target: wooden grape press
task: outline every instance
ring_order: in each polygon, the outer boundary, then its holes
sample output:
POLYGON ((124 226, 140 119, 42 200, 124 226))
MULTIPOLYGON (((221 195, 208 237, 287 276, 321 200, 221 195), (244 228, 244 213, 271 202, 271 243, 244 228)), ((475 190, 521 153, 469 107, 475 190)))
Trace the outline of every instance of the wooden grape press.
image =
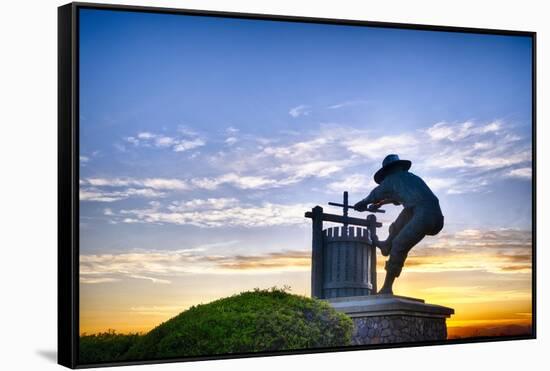
MULTIPOLYGON (((372 242, 377 240, 375 229, 383 225, 376 220, 375 214, 370 214, 364 219, 348 216, 349 208, 353 209, 348 200, 348 192, 343 193, 343 203, 328 202, 329 205, 343 207, 343 215, 339 215, 324 213, 322 207, 318 206, 305 213, 305 217, 312 219, 312 254, 311 287, 312 296, 321 299, 373 295, 377 293, 376 272, 376 245, 372 242), (323 222, 339 223, 343 225, 323 229, 323 222)), ((381 209, 370 208, 368 212, 385 212, 381 209)))

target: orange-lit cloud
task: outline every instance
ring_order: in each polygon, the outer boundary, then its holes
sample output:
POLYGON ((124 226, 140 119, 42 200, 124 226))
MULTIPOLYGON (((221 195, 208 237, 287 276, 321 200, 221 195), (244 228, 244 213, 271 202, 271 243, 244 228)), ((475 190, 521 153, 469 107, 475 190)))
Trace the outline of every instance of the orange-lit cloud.
POLYGON ((527 273, 531 272, 532 250, 531 231, 511 229, 483 230, 468 229, 452 234, 443 234, 420 245, 412 250, 406 262, 406 269, 411 271, 432 272, 458 270, 482 270, 490 272, 507 273, 527 273))
MULTIPOLYGON (((103 283, 128 278, 141 278, 160 283, 170 283, 170 276, 192 273, 206 273, 225 274, 237 271, 246 271, 253 273, 268 271, 309 270, 311 252, 307 250, 292 250, 274 251, 252 255, 217 255, 203 249, 181 249, 179 250, 156 250, 114 254, 90 255, 81 255, 80 262, 81 283, 103 283)), ((480 271, 500 273, 529 273, 531 269, 531 238, 530 231, 501 229, 499 230, 466 230, 453 234, 445 234, 413 249, 410 253, 405 265, 405 270, 411 272, 480 271)), ((382 269, 383 260, 379 258, 379 269, 382 269)))
POLYGON ((94 255, 81 255, 80 262, 80 271, 81 283, 103 283, 116 281, 126 278, 135 278, 149 280, 155 283, 170 283, 171 278, 179 275, 195 273, 227 274, 238 271, 245 271, 251 273, 259 273, 267 271, 304 271, 310 269, 310 263, 311 253, 304 250, 286 250, 278 252, 270 252, 258 255, 207 255, 195 249, 170 251, 162 250, 143 252, 94 255))

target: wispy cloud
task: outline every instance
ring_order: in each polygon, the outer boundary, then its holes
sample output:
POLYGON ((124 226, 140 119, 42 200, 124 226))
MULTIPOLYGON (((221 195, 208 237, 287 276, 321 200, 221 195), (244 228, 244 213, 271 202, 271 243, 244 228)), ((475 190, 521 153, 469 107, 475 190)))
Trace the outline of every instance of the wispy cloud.
POLYGON ((162 192, 159 192, 153 189, 147 188, 138 189, 134 188, 128 188, 122 191, 107 191, 103 190, 93 187, 87 188, 81 188, 79 194, 80 200, 83 201, 112 202, 121 200, 126 199, 132 197, 155 198, 164 197, 166 194, 162 192))
POLYGON ((134 197, 149 198, 161 198, 166 196, 168 191, 180 191, 189 189, 189 186, 184 182, 178 179, 152 178, 137 179, 133 178, 86 178, 80 180, 80 201, 113 202, 134 197))
POLYGON ((352 152, 363 156, 370 159, 379 159, 389 153, 404 153, 413 152, 417 147, 420 141, 415 135, 409 134, 391 135, 376 137, 363 131, 357 131, 350 134, 351 139, 347 141, 348 148, 352 152))
POLYGON ((145 276, 137 274, 138 275, 129 275, 130 278, 147 280, 153 282, 151 283, 169 284, 172 282, 171 281, 167 279, 158 278, 147 276, 145 276))
POLYGON ((298 105, 298 106, 291 108, 288 113, 290 113, 288 114, 294 118, 296 118, 302 116, 308 116, 311 111, 309 110, 309 106, 305 105, 298 105))
POLYGON ((195 178, 191 180, 191 184, 197 188, 213 190, 224 184, 228 184, 240 189, 260 189, 269 188, 277 185, 277 181, 264 176, 252 176, 240 175, 236 173, 227 173, 218 177, 210 178, 195 178))
POLYGON ((229 126, 225 131, 226 137, 224 141, 225 145, 231 146, 235 144, 239 141, 238 135, 240 131, 240 130, 232 126, 229 126))
POLYGON ((346 191, 353 192, 364 192, 377 186, 371 176, 364 174, 353 174, 346 177, 340 181, 332 182, 327 185, 327 189, 333 192, 342 192, 346 191))
POLYGON ((488 180, 482 178, 472 177, 473 178, 464 177, 447 175, 447 177, 428 177, 424 179, 428 186, 436 193, 445 193, 451 195, 457 195, 469 193, 476 193, 488 191, 488 180))
POLYGON ((444 193, 457 194, 487 190, 494 181, 508 177, 527 177, 528 170, 518 170, 528 168, 531 162, 531 147, 529 138, 523 138, 514 133, 512 128, 499 121, 484 123, 469 122, 455 124, 437 123, 424 129, 407 132, 396 135, 378 135, 366 129, 359 129, 337 124, 323 124, 315 134, 299 136, 297 140, 264 146, 260 152, 251 153, 232 159, 231 163, 242 171, 276 180, 270 186, 281 186, 295 184, 310 177, 331 179, 326 189, 338 191, 346 184, 357 189, 363 185, 371 186, 364 177, 352 176, 348 174, 357 174, 358 169, 374 171, 378 168, 383 157, 389 153, 397 153, 406 158, 413 160, 413 171, 428 179, 431 186, 444 193))
POLYGON ((514 229, 497 229, 493 230, 467 229, 453 234, 444 233, 433 239, 427 240, 411 251, 406 263, 407 270, 415 272, 435 272, 465 270, 470 271, 483 271, 495 273, 531 273, 532 245, 531 231, 514 229))
POLYGON ((444 122, 440 122, 435 124, 426 130, 427 134, 434 140, 445 140, 453 142, 465 139, 465 138, 482 134, 497 132, 501 129, 501 123, 497 121, 482 125, 477 125, 473 122, 467 121, 467 122, 456 124, 451 124, 444 122))
POLYGON ((88 165, 92 160, 100 154, 100 151, 92 151, 94 152, 82 153, 81 154, 79 157, 80 166, 84 167, 88 165))
POLYGON ((426 165, 438 169, 459 169, 472 172, 501 170, 502 169, 509 170, 510 167, 524 166, 531 162, 531 142, 514 134, 499 121, 484 124, 476 124, 469 122, 457 124, 437 123, 425 131, 432 140, 427 147, 433 151, 435 155, 426 158, 426 165))
POLYGON ((530 167, 527 167, 523 168, 519 168, 510 170, 507 174, 509 177, 525 179, 531 179, 532 177, 532 168, 530 167))
POLYGON ((331 105, 326 108, 331 109, 338 109, 346 107, 355 106, 368 103, 368 101, 366 100, 348 100, 350 101, 346 101, 331 105))
MULTIPOLYGON (((306 153, 311 146, 311 153, 322 153, 334 159, 348 159, 335 180, 336 184, 350 182, 348 174, 358 166, 373 171, 380 166, 381 159, 388 153, 398 153, 403 157, 413 160, 412 172, 419 172, 421 176, 429 178, 432 184, 441 191, 450 194, 459 194, 486 190, 497 180, 509 177, 528 178, 532 158, 530 138, 524 138, 514 133, 512 128, 499 121, 485 123, 468 122, 455 124, 439 123, 425 129, 393 135, 378 136, 369 131, 338 125, 328 125, 322 128, 317 136, 309 140, 292 145, 306 153)), ((308 156, 295 150, 296 155, 308 156)))
POLYGON ((309 270, 311 256, 308 250, 285 250, 253 255, 221 255, 213 253, 207 254, 196 249, 184 249, 180 250, 156 250, 115 254, 80 254, 80 283, 93 284, 115 282, 125 279, 135 279, 146 280, 156 284, 169 284, 173 281, 166 277, 176 277, 191 273, 215 274, 250 273, 296 271, 309 270))
POLYGON ((213 262, 220 268, 224 270, 254 271, 289 270, 305 270, 310 269, 311 259, 311 253, 308 251, 295 250, 297 251, 288 250, 284 250, 280 252, 273 252, 260 255, 246 255, 224 256, 219 256, 208 259, 213 262))
MULTIPOLYGON (((297 141, 293 140, 280 143, 272 141, 251 148, 247 151, 241 152, 229 153, 222 159, 214 159, 214 163, 225 169, 231 169, 238 173, 240 178, 247 176, 262 180, 259 187, 265 189, 293 185, 310 178, 326 178, 346 168, 351 162, 349 156, 343 156, 341 149, 330 145, 334 139, 318 135, 317 136, 297 141)), ((228 175, 224 175, 217 180, 222 180, 228 175)), ((293 134, 289 136, 294 139, 293 134)))
POLYGON ((81 274, 79 282, 82 284, 95 284, 106 283, 117 282, 121 280, 119 278, 107 277, 97 277, 99 278, 90 277, 81 274))
MULTIPOLYGON (((224 185, 229 185, 238 189, 246 190, 257 189, 264 189, 282 186, 291 182, 296 182, 301 180, 297 178, 281 181, 263 176, 244 176, 234 173, 227 173, 218 177, 208 178, 194 178, 187 180, 163 178, 147 178, 143 179, 133 178, 85 178, 80 181, 80 201, 112 202, 127 199, 132 197, 153 198, 163 198, 170 192, 188 191, 200 189, 205 190, 215 190, 224 185)), ((310 168, 305 168, 296 177, 302 177, 306 176, 315 170, 315 164, 310 164, 310 168)))
POLYGON ((88 178, 81 179, 81 185, 87 185, 95 187, 125 187, 132 186, 149 188, 157 190, 185 190, 189 189, 189 185, 183 180, 171 178, 145 178, 141 179, 126 177, 128 178, 101 178, 92 177, 88 178))
POLYGON ((262 227, 280 225, 304 225, 306 222, 303 216, 304 210, 310 209, 312 205, 300 204, 279 204, 264 202, 259 205, 241 203, 233 199, 220 198, 222 199, 195 200, 180 202, 175 201, 166 206, 157 203, 151 204, 149 208, 131 209, 122 209, 111 219, 115 222, 136 223, 191 225, 201 227, 262 227))
POLYGON ((170 204, 167 208, 168 210, 177 212, 182 211, 193 211, 216 210, 221 210, 225 209, 239 205, 239 201, 234 198, 211 198, 207 199, 195 199, 187 201, 175 201, 170 204))
POLYGON ((140 132, 134 136, 125 137, 126 142, 137 147, 146 147, 169 148, 175 152, 182 152, 197 148, 205 145, 207 143, 193 131, 181 129, 178 136, 171 136, 149 132, 140 132))
POLYGON ((231 146, 232 145, 234 145, 238 141, 237 137, 231 136, 225 139, 224 143, 231 146))
MULTIPOLYGON (((359 129, 338 124, 321 124, 317 130, 294 135, 283 135, 279 138, 266 141, 249 134, 243 134, 231 127, 224 131, 223 149, 212 155, 205 156, 204 168, 207 175, 183 179, 145 178, 115 178, 87 177, 81 183, 83 189, 82 200, 110 202, 130 197, 163 197, 165 193, 199 190, 219 190, 223 187, 231 187, 241 190, 265 190, 293 186, 309 179, 317 179, 318 189, 325 189, 330 192, 339 192, 343 190, 367 192, 374 185, 371 180, 372 174, 380 165, 381 160, 387 153, 396 153, 413 161, 412 171, 422 176, 435 191, 451 195, 489 191, 493 183, 501 179, 530 179, 531 151, 530 139, 517 135, 512 127, 501 121, 479 123, 468 121, 460 123, 439 122, 421 129, 394 135, 378 135, 366 129, 359 129), (139 189, 151 189, 161 193, 156 193, 139 189), (107 187, 127 187, 124 189, 111 189, 107 187)), ((150 132, 142 132, 133 137, 137 145, 162 146, 178 151, 177 145, 187 146, 179 140, 150 132)), ((198 138, 196 133, 189 129, 185 129, 177 135, 198 138)))

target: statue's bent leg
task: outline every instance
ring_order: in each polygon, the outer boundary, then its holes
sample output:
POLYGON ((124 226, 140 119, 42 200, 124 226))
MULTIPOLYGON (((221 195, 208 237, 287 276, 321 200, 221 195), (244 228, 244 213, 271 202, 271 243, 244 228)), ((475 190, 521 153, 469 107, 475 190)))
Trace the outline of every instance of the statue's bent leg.
POLYGON ((389 233, 387 239, 384 241, 377 241, 376 245, 380 248, 383 256, 388 256, 392 248, 392 243, 395 238, 401 231, 408 222, 412 219, 413 215, 413 210, 410 208, 404 208, 394 222, 390 225, 388 229, 389 233))
POLYGON ((414 215, 412 219, 406 224, 393 240, 389 258, 385 265, 386 273, 384 284, 379 293, 382 294, 393 294, 392 288, 395 278, 399 277, 408 254, 411 248, 421 241, 426 236, 425 219, 420 215, 414 215))

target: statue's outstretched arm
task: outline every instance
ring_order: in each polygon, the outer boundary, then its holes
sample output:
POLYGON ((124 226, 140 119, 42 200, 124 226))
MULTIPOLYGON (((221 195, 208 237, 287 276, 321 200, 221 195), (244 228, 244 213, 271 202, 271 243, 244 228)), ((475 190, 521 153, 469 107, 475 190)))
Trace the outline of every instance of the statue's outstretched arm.
POLYGON ((358 211, 366 211, 368 204, 377 204, 387 200, 392 203, 391 199, 393 194, 391 188, 386 182, 382 182, 381 184, 373 189, 368 196, 354 205, 354 209, 358 211))
POLYGON ((391 200, 393 197, 393 191, 391 185, 387 182, 382 182, 379 186, 375 187, 371 192, 365 199, 368 204, 374 204, 382 202, 386 200, 391 200))

